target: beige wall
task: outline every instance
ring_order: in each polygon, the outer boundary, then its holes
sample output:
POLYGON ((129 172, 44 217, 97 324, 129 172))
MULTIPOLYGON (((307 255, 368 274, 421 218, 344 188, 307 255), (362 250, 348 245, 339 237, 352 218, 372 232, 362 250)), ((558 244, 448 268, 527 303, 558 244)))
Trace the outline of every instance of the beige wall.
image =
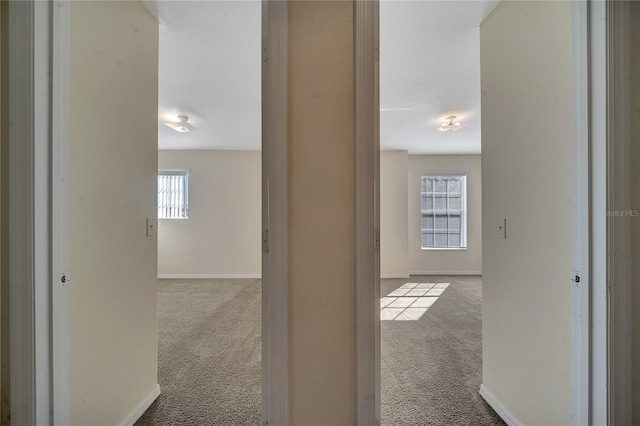
POLYGON ((465 274, 482 274, 482 230, 481 159, 479 155, 408 155, 407 151, 381 151, 380 187, 381 211, 381 277, 404 277, 410 274, 442 274, 446 273, 465 274), (420 183, 422 174, 463 174, 467 176, 467 204, 468 208, 467 231, 467 250, 422 250, 420 240, 421 227, 420 218, 420 183))
POLYGON ((429 273, 444 274, 482 274, 482 230, 481 226, 482 212, 481 175, 481 162, 480 155, 410 155, 409 159, 408 178, 408 240, 409 270, 411 274, 429 273), (467 250, 421 250, 421 178, 422 174, 459 174, 467 176, 467 250))
POLYGON ((571 2, 536 2, 502 2, 481 26, 483 221, 483 385, 510 411, 524 424, 552 425, 571 424, 572 400, 571 374, 572 332, 572 299, 569 279, 572 267, 572 155, 571 2), (507 218, 507 239, 497 239, 497 218, 507 218))
POLYGON ((355 423, 355 313, 354 250, 353 61, 353 3, 349 1, 294 1, 289 3, 288 129, 289 271, 289 331, 290 419, 292 425, 349 425, 355 423))
POLYGON ((146 219, 156 217, 158 40, 158 25, 139 1, 71 2, 70 67, 70 122, 69 195, 70 229, 69 244, 72 279, 70 287, 70 359, 71 424, 80 425, 113 425, 122 423, 138 404, 152 392, 157 385, 156 238, 146 238, 146 219))
MULTIPOLYGON (((631 109, 629 117, 631 124, 631 148, 629 169, 631 173, 631 209, 640 211, 640 142, 640 92, 640 2, 630 2, 631 14, 631 46, 630 50, 631 72, 631 109)), ((632 267, 632 331, 633 335, 631 360, 637 360, 632 363, 632 396, 633 424, 640 424, 640 366, 637 362, 640 357, 640 262, 634 261, 632 267)), ((632 244, 632 259, 640 259, 640 218, 634 216, 631 220, 632 244)))
POLYGON ((189 218, 185 220, 158 220, 158 271, 159 275, 261 276, 261 151, 158 151, 158 170, 185 170, 189 172, 189 218))
POLYGON ((409 273, 408 238, 408 192, 407 188, 408 158, 408 151, 381 151, 380 158, 380 226, 381 237, 380 242, 381 272, 382 278, 407 277, 409 273))

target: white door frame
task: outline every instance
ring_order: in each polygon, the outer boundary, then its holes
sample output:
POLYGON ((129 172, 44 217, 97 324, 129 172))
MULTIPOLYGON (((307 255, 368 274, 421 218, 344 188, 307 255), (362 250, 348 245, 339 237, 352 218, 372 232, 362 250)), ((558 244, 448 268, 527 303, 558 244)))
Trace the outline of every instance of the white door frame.
POLYGON ((68 4, 57 1, 23 1, 7 2, 9 28, 4 34, 8 36, 8 90, 8 112, 3 112, 3 127, 11 122, 8 135, 9 155, 9 210, 2 209, 9 217, 9 284, 8 289, 9 313, 3 312, 3 319, 9 322, 9 337, 2 342, 9 345, 9 368, 9 376, 1 379, 9 382, 9 412, 12 424, 68 424, 68 338, 67 315, 68 279, 66 171, 68 99, 68 4))
POLYGON ((605 1, 590 0, 572 2, 573 73, 574 187, 574 230, 573 317, 573 425, 597 425, 606 424, 609 410, 607 397, 608 365, 607 223, 605 212, 607 207, 607 61, 607 18, 605 1))
MULTIPOLYGON (((604 44, 606 37, 602 2, 589 0, 572 2, 574 146, 573 172, 574 176, 574 274, 571 278, 573 283, 573 425, 605 424, 598 421, 607 411, 606 388, 607 371, 606 346, 606 223, 603 219, 606 197, 606 133, 606 68, 604 44)), ((379 150, 378 135, 371 139, 369 127, 373 121, 378 126, 377 115, 367 117, 364 110, 359 111, 357 106, 378 101, 378 81, 373 89, 366 86, 371 78, 378 79, 378 63, 368 71, 366 49, 377 54, 377 44, 372 50, 366 36, 371 26, 375 26, 374 34, 377 42, 378 16, 368 18, 366 5, 356 6, 355 20, 356 72, 356 225, 357 229, 356 252, 357 372, 357 402, 358 424, 376 424, 369 419, 380 420, 380 360, 379 277, 374 287, 368 273, 374 269, 379 276, 379 255, 373 257, 367 248, 379 243, 371 231, 379 229, 379 216, 372 218, 365 210, 372 207, 379 213, 378 185, 379 157, 373 157, 372 149, 379 150), (366 163, 372 159, 377 163, 372 167, 366 163)))
POLYGON ((608 367, 608 342, 607 241, 607 219, 605 214, 607 206, 607 131, 608 124, 607 107, 607 24, 606 1, 590 0, 587 2, 588 32, 588 99, 589 110, 584 122, 588 123, 588 140, 589 162, 584 175, 590 183, 589 194, 589 204, 583 202, 583 208, 588 209, 590 214, 588 235, 589 240, 589 278, 585 291, 589 291, 589 310, 587 314, 590 334, 588 347, 583 347, 582 351, 589 354, 587 361, 589 366, 582 368, 581 383, 587 380, 590 393, 587 408, 583 408, 583 412, 588 415, 588 424, 599 425, 608 424, 608 367), (584 375, 587 368, 588 376, 584 375))
POLYGON ((288 22, 287 1, 262 0, 262 198, 262 245, 262 425, 289 425, 288 332, 288 265, 287 146, 287 33, 288 22))
POLYGON ((354 1, 354 116, 355 218, 356 234, 355 247, 356 323, 356 424, 360 426, 380 425, 380 233, 379 167, 380 163, 379 124, 379 2, 375 0, 354 1))
POLYGON ((591 346, 590 317, 590 303, 591 297, 589 289, 590 277, 590 212, 588 207, 590 198, 589 173, 590 150, 589 145, 589 87, 588 6, 587 2, 572 2, 573 96, 573 218, 573 231, 574 239, 572 288, 573 298, 573 339, 572 343, 573 411, 573 425, 590 425, 590 358, 591 346))
POLYGON ((69 155, 69 50, 70 10, 68 1, 54 0, 52 8, 52 112, 52 160, 52 209, 51 213, 52 227, 52 260, 54 267, 53 277, 52 308, 52 355, 53 393, 52 397, 53 411, 53 424, 58 425, 70 424, 69 354, 69 287, 71 279, 69 268, 69 251, 68 247, 69 235, 68 161, 69 155))

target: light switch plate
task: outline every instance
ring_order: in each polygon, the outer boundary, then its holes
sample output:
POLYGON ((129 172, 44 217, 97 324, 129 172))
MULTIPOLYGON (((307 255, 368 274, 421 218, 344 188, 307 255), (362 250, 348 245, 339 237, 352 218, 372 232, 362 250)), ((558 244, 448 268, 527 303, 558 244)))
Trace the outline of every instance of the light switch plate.
POLYGON ((151 237, 155 236, 155 220, 151 218, 146 218, 146 235, 147 237, 151 237))
POLYGON ((500 239, 505 239, 507 238, 506 231, 506 218, 498 218, 497 221, 497 229, 496 227, 497 233, 497 238, 500 239))

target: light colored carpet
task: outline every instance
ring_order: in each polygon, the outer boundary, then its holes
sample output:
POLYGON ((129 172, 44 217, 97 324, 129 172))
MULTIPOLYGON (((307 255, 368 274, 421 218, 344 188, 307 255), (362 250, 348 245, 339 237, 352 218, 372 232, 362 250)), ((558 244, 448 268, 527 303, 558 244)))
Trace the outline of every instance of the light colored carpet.
MULTIPOLYGON (((159 337, 159 380, 163 392, 136 425, 259 425, 261 405, 261 344, 261 297, 260 280, 160 280, 158 295, 159 337)), ((481 346, 481 301, 482 283, 480 277, 412 277, 412 280, 382 280, 381 295, 386 295, 408 282, 446 282, 451 284, 420 319, 412 321, 382 321, 382 426, 435 425, 505 425, 478 394, 482 373, 481 346)))
POLYGON ((414 276, 407 280, 381 280, 381 295, 385 296, 407 283, 450 283, 447 288, 418 320, 406 321, 381 321, 382 426, 432 425, 501 425, 505 424, 479 395, 479 388, 482 381, 482 277, 452 277, 414 276))
POLYGON ((163 392, 135 425, 259 425, 261 416, 261 288, 260 280, 160 280, 158 291, 159 349, 159 383, 163 392))

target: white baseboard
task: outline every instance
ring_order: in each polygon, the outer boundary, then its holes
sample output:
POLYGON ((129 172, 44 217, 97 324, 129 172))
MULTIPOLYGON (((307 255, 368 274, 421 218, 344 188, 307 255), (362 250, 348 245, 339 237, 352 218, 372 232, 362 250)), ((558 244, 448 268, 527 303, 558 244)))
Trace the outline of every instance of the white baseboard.
POLYGON ((261 279, 261 274, 158 274, 158 279, 261 279))
POLYGON ((482 397, 495 411, 504 421, 508 426, 519 426, 524 425, 517 417, 501 404, 491 392, 482 384, 481 384, 479 393, 482 397))
POLYGON ((157 398, 161 394, 161 390, 159 384, 156 384, 155 388, 151 392, 146 398, 137 405, 134 409, 125 419, 120 425, 127 426, 133 426, 137 420, 138 420, 157 398))
POLYGON ((384 279, 399 279, 410 278, 410 275, 408 274, 381 274, 381 278, 384 279))
POLYGON ((457 271, 431 270, 429 271, 410 271, 410 275, 444 275, 465 276, 469 276, 482 275, 482 271, 457 271))

